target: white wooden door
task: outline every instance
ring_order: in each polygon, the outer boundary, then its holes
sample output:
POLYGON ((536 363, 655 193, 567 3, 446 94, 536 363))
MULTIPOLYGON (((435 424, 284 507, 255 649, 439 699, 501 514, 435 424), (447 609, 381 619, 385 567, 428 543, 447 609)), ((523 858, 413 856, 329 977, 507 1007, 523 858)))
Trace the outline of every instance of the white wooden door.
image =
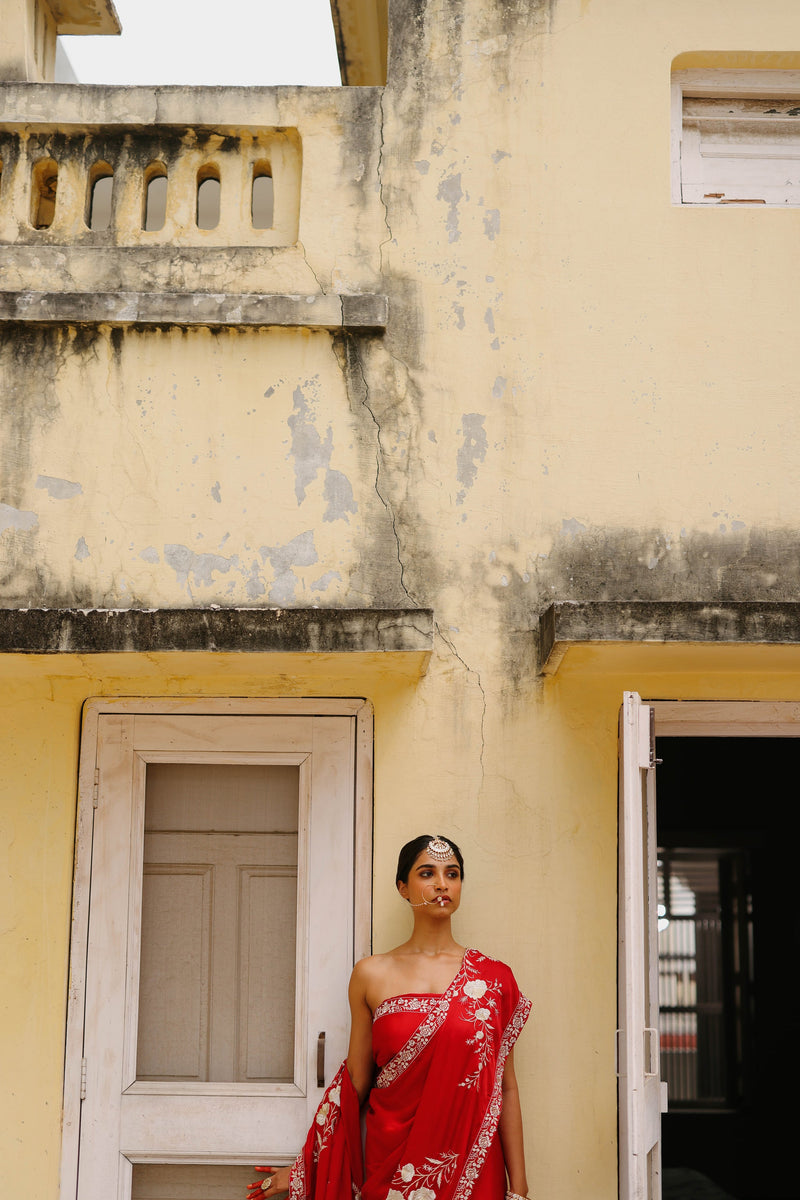
POLYGON ((656 820, 655 801, 655 762, 652 711, 635 692, 625 693, 620 716, 618 935, 618 1086, 619 1200, 661 1200, 660 1119, 663 1098, 659 1067, 656 820))
POLYGON ((324 1032, 327 1082, 346 1053, 347 1020, 346 989, 353 958, 354 801, 355 719, 351 716, 156 715, 111 713, 99 716, 86 975, 78 1198, 124 1200, 149 1195, 155 1163, 169 1185, 164 1195, 181 1194, 194 1165, 290 1161, 301 1145, 319 1098, 318 1035, 324 1032))

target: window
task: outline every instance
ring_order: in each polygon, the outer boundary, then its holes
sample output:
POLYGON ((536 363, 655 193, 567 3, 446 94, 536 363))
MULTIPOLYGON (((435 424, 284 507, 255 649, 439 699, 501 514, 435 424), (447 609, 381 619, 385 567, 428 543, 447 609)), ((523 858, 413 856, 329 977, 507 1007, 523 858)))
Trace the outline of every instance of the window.
POLYGON ((164 163, 156 160, 150 163, 145 170, 143 179, 144 185, 144 191, 142 221, 142 228, 146 231, 160 231, 164 226, 166 219, 167 191, 167 170, 164 163))
POLYGON ((660 1036, 662 1069, 669 1086, 670 1108, 716 1109, 736 1106, 742 1096, 743 1005, 749 992, 752 901, 747 886, 746 855, 737 851, 660 848, 658 874, 660 1036))
POLYGON ((362 701, 270 702, 92 702, 84 720, 65 1102, 62 1195, 92 1200, 105 1193, 122 1199, 239 1194, 243 1162, 290 1161, 301 1143, 324 1085, 346 1053, 347 979, 355 956, 368 951, 369 825, 369 709, 362 701), (319 1046, 324 1047, 323 1079, 319 1079, 319 1046), (198 1165, 205 1173, 196 1192, 198 1165))
POLYGON ((109 163, 100 160, 92 166, 89 175, 87 198, 86 225, 92 230, 100 232, 108 229, 111 223, 113 183, 113 169, 109 163))
POLYGON ((251 199, 251 218, 254 229, 271 229, 274 222, 274 189, 271 168, 267 162, 259 161, 254 164, 251 199))
POLYGON ((58 180, 58 166, 54 159, 48 157, 35 163, 32 170, 31 205, 31 224, 36 229, 45 229, 51 226, 55 216, 56 196, 58 180))
POLYGON ((219 170, 216 165, 209 164, 202 167, 197 173, 196 222, 198 229, 212 230, 218 226, 220 217, 220 202, 221 188, 219 170))
POLYGON ((765 205, 783 207, 800 205, 800 72, 773 70, 742 71, 709 69, 673 72, 672 137, 672 181, 673 202, 685 205, 765 205))

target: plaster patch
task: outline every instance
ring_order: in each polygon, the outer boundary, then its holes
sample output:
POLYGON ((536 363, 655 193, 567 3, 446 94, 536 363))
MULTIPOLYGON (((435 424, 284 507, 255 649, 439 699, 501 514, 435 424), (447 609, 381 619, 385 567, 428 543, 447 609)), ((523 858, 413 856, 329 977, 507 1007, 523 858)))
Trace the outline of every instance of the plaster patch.
POLYGON ((437 198, 449 205, 445 223, 448 233, 448 240, 451 244, 460 238, 458 205, 463 198, 463 193, 461 185, 461 174, 457 173, 447 177, 441 182, 437 191, 437 198))
POLYGON ((35 485, 37 489, 46 490, 49 496, 54 499, 69 499, 83 493, 82 484, 57 477, 52 477, 39 474, 35 485))
POLYGON ((160 557, 156 548, 152 546, 148 546, 140 552, 139 557, 146 562, 153 564, 158 564, 160 561, 160 557))
POLYGON ((332 428, 328 428, 324 440, 320 436, 313 420, 313 408, 299 385, 293 393, 293 414, 287 419, 292 436, 290 453, 294 460, 295 482, 295 493, 299 505, 305 499, 306 489, 316 478, 319 472, 328 468, 333 448, 332 437, 332 428))
POLYGON ((164 560, 175 571, 177 583, 181 587, 189 587, 189 575, 193 576, 195 585, 210 586, 214 583, 214 572, 227 573, 236 562, 236 558, 227 558, 209 553, 197 554, 183 544, 165 544, 164 549, 164 560))
POLYGON ((74 558, 78 561, 83 561, 91 555, 85 538, 82 535, 78 540, 74 554, 74 558))
POLYGON ((467 490, 471 488, 477 476, 477 463, 485 460, 488 443, 486 432, 484 428, 485 416, 477 413, 466 413, 462 415, 460 432, 464 438, 457 454, 457 478, 462 487, 456 498, 457 504, 462 504, 467 490))
POLYGON ((35 512, 28 510, 21 510, 0 502, 0 533, 7 529, 11 529, 23 532, 32 531, 38 524, 38 516, 35 512))
POLYGON ((430 168, 429 160, 417 160, 414 165, 420 175, 427 175, 430 168))
POLYGON ((266 593, 266 586, 260 572, 257 560, 253 560, 251 567, 251 573, 246 582, 246 591, 249 598, 255 600, 266 593))
POLYGON ((358 506, 354 499, 353 490, 349 480, 342 472, 335 470, 328 470, 325 477, 324 496, 327 506, 322 521, 329 522, 343 520, 349 523, 348 513, 355 514, 358 510, 358 506))
POLYGON ((297 579, 292 567, 313 565, 319 560, 314 544, 313 530, 307 530, 294 538, 284 546, 262 546, 259 551, 263 559, 268 559, 274 572, 273 583, 269 593, 269 601, 280 606, 294 602, 297 579))
POLYGON ((493 241, 500 231, 500 209, 488 209, 483 217, 484 233, 488 239, 493 241))
POLYGON ((586 532, 587 527, 574 518, 562 519, 561 531, 562 535, 573 538, 579 534, 586 532))
POLYGON ((326 591, 332 582, 337 581, 341 582, 342 576, 336 571, 327 571, 310 585, 313 590, 320 591, 326 591))

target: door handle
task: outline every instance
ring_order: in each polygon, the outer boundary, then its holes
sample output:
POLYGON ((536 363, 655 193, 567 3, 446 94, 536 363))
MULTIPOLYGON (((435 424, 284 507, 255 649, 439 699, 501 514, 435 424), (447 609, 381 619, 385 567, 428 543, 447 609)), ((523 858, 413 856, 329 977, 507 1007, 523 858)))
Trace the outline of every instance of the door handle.
POLYGON ((326 1034, 324 1031, 319 1033, 317 1043, 317 1088, 324 1088, 325 1084, 325 1046, 326 1034))

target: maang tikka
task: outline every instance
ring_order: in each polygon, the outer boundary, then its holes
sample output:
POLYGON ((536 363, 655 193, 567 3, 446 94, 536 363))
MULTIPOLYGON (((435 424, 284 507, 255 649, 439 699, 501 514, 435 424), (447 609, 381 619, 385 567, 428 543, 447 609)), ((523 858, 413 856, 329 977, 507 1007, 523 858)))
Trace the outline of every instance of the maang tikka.
POLYGON ((443 862, 452 857, 454 857, 454 853, 449 843, 437 835, 434 839, 429 842, 427 848, 427 853, 433 858, 438 861, 443 862))

